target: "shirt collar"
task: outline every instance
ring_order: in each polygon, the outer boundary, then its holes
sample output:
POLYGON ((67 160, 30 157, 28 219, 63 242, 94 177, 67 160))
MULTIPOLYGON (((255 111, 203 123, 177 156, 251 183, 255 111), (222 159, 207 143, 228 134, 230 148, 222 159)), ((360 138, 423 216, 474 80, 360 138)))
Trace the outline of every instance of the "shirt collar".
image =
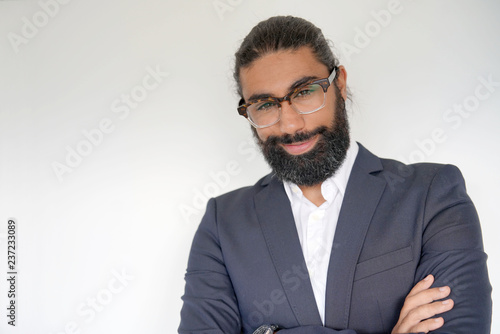
MULTIPOLYGON (((349 148, 346 153, 346 156, 341 166, 336 172, 336 173, 327 179, 322 184, 321 189, 323 197, 325 198, 327 202, 331 202, 334 198, 337 191, 338 190, 343 198, 345 193, 349 177, 351 172, 359 150, 358 144, 354 141, 351 141, 349 148)), ((288 181, 283 182, 285 191, 292 205, 293 205, 294 199, 301 200, 303 196, 302 192, 298 186, 288 181)))

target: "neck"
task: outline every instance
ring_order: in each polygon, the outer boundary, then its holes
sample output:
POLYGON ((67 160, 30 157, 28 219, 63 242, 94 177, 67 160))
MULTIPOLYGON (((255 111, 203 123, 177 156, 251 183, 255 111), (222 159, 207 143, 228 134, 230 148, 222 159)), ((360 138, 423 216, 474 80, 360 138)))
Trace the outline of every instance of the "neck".
POLYGON ((319 207, 322 204, 326 201, 323 196, 321 191, 321 187, 322 183, 319 184, 311 186, 299 186, 304 196, 315 205, 319 207))

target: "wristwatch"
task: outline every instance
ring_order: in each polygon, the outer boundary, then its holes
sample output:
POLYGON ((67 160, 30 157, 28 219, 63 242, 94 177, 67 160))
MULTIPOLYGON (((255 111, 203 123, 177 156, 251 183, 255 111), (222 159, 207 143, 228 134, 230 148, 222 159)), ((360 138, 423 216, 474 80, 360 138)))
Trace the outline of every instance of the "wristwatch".
POLYGON ((277 330, 279 329, 279 326, 275 325, 262 325, 253 332, 253 334, 272 334, 277 330))

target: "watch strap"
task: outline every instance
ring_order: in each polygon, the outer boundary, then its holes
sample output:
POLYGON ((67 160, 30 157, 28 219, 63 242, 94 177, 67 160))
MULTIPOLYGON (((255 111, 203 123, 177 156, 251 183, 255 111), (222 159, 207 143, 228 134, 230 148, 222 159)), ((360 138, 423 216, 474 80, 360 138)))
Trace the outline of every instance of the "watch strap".
POLYGON ((279 329, 279 326, 275 325, 262 325, 253 332, 253 334, 272 334, 277 330, 279 329))

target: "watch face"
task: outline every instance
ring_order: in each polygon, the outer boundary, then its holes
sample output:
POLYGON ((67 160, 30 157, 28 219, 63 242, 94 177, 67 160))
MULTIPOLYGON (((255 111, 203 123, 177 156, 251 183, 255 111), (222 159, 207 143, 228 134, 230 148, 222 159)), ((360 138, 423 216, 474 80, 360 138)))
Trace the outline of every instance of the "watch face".
POLYGON ((253 332, 253 334, 273 334, 274 332, 274 330, 272 326, 267 325, 263 325, 258 328, 258 329, 253 332))

